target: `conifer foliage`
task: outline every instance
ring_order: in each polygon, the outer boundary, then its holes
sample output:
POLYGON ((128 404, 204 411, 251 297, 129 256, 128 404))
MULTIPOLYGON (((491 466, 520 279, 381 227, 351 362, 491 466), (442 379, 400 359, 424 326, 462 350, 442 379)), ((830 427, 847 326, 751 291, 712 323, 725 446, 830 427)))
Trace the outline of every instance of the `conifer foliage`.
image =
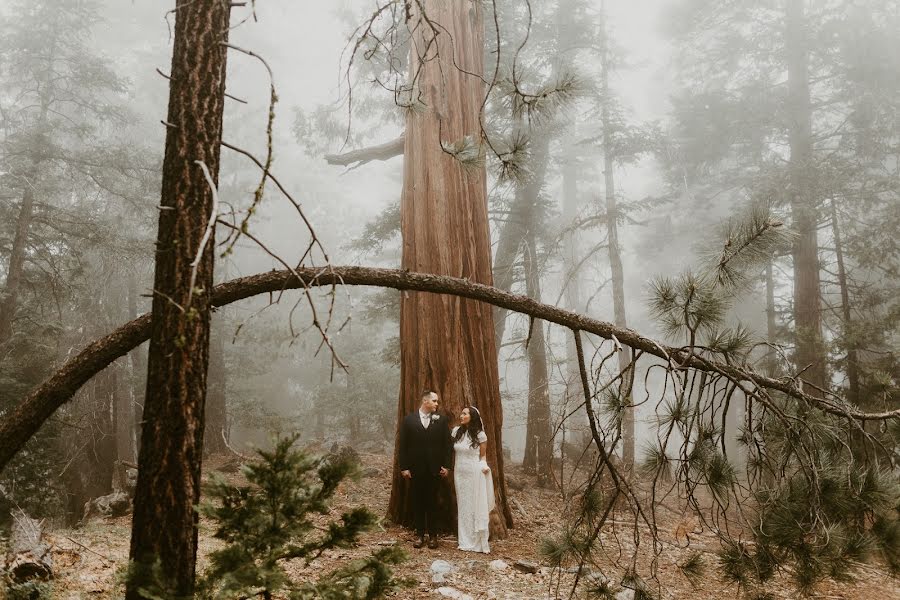
POLYGON ((315 515, 328 515, 329 505, 342 480, 357 473, 357 463, 346 455, 329 455, 323 458, 312 457, 293 447, 296 436, 279 439, 272 451, 259 451, 260 461, 244 466, 247 485, 236 485, 216 476, 205 494, 210 499, 201 505, 200 513, 216 522, 215 537, 225 542, 227 546, 210 554, 211 565, 199 587, 200 598, 214 599, 287 597, 293 599, 321 598, 364 599, 377 598, 402 586, 403 582, 393 576, 390 566, 404 559, 402 550, 394 546, 383 548, 366 558, 352 561, 314 581, 292 582, 285 570, 286 562, 298 559, 306 566, 329 549, 352 547, 358 540, 360 535, 377 524, 378 518, 366 508, 356 508, 344 513, 339 522, 330 521, 324 527, 315 520, 315 515))

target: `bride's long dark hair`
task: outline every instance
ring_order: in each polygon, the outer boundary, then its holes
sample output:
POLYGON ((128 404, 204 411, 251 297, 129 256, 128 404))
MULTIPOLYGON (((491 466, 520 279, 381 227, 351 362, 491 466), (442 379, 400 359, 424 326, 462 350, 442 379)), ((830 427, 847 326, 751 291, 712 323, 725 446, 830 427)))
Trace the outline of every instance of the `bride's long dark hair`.
POLYGON ((468 435, 472 448, 478 448, 480 444, 478 440, 478 434, 483 431, 483 422, 478 409, 471 405, 464 408, 468 409, 470 416, 470 422, 466 425, 461 425, 458 427, 453 441, 455 443, 463 439, 463 436, 468 435))

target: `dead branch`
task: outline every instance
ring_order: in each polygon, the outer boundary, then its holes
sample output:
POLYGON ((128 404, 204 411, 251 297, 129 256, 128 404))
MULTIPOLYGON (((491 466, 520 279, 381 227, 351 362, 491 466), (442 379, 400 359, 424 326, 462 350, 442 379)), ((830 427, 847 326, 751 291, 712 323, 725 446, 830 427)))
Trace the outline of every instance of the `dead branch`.
POLYGON ((342 166, 350 166, 352 165, 356 168, 374 160, 381 161, 386 161, 396 156, 404 155, 405 135, 401 136, 388 142, 373 146, 359 149, 340 154, 331 154, 324 156, 327 163, 331 165, 342 166))

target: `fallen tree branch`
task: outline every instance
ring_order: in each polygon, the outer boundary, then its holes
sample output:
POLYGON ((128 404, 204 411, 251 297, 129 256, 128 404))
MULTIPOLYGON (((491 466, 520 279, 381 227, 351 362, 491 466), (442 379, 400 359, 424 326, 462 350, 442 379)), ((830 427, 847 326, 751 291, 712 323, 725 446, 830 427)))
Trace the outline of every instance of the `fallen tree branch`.
POLYGON ((348 166, 357 163, 356 168, 373 160, 384 161, 404 154, 405 136, 401 135, 399 138, 385 143, 340 154, 332 154, 324 156, 329 165, 343 166, 348 166))
MULTIPOLYGON (((222 306, 257 295, 284 290, 326 285, 360 285, 453 295, 485 302, 575 330, 587 332, 609 340, 616 339, 622 344, 669 361, 673 360, 680 369, 690 368, 718 373, 735 380, 750 382, 759 388, 779 391, 824 412, 861 421, 900 418, 900 410, 877 413, 866 413, 843 407, 836 402, 808 395, 802 391, 802 380, 788 378, 774 379, 758 374, 751 370, 701 357, 685 349, 665 346, 634 331, 501 290, 461 278, 417 273, 394 269, 343 266, 275 271, 236 279, 216 286, 213 291, 212 305, 222 306)), ((10 412, 0 419, 0 471, 57 409, 68 401, 81 386, 111 363, 150 337, 150 314, 145 314, 92 343, 68 361, 55 373, 27 396, 10 412)))
POLYGON ((30 517, 22 510, 18 509, 12 513, 13 521, 9 545, 9 552, 3 564, 5 581, 0 580, 0 590, 7 584, 20 585, 38 581, 49 581, 53 576, 51 546, 43 539, 43 521, 38 521, 30 517))

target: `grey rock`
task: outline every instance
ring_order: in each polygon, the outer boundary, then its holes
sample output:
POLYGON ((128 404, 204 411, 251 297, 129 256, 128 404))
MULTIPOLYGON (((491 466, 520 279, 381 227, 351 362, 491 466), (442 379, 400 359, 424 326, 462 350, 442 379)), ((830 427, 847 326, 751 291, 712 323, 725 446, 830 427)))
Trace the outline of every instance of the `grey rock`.
POLYGON ((431 565, 430 569, 432 573, 437 574, 446 574, 452 572, 453 568, 452 564, 447 561, 438 559, 434 561, 431 565))
POLYGON ((502 571, 508 569, 508 564, 504 561, 500 559, 497 559, 490 562, 490 569, 497 571, 502 571))
POLYGON ((514 563, 513 567, 517 570, 526 573, 534 574, 538 572, 539 566, 532 562, 519 560, 514 563))

